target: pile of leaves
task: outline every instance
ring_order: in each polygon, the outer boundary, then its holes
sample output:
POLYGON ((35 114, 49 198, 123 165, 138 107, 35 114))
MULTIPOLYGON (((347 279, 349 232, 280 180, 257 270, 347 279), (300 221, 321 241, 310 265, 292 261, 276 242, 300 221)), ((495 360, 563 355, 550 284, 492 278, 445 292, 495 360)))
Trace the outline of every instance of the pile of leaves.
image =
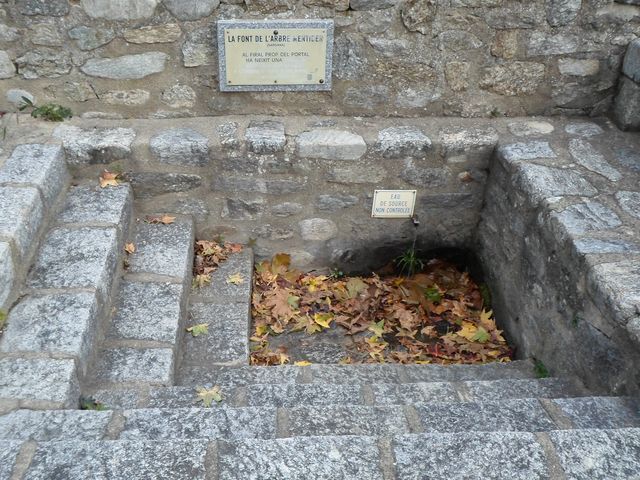
POLYGON ((265 261, 256 266, 252 302, 253 325, 251 363, 255 365, 274 365, 295 362, 282 346, 272 350, 269 345, 271 337, 303 332, 307 335, 320 335, 331 330, 342 329, 345 335, 353 336, 354 351, 344 358, 342 363, 475 363, 510 360, 512 352, 498 329, 481 290, 467 274, 446 261, 436 259, 428 262, 419 273, 409 276, 336 277, 298 271, 290 268, 290 255, 278 254, 270 261, 265 261))
MULTIPOLYGON (((243 247, 239 244, 220 241, 214 241, 200 240, 195 243, 193 276, 194 278, 193 283, 194 287, 203 287, 211 282, 211 275, 231 254, 241 252, 243 247)), ((235 279, 236 283, 241 280, 235 279)))

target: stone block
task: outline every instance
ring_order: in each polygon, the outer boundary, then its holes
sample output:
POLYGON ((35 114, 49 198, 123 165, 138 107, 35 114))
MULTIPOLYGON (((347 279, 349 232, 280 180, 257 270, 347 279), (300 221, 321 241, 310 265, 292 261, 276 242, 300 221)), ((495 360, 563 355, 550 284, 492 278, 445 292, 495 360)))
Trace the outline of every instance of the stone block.
POLYGON ((533 142, 508 144, 499 147, 498 151, 499 153, 505 161, 511 163, 543 158, 556 158, 557 155, 548 142, 544 141, 531 141, 533 142))
POLYGON ((625 75, 637 83, 640 83, 640 39, 636 39, 629 44, 624 60, 622 70, 625 75))
POLYGON ((587 169, 605 177, 611 181, 616 182, 622 179, 622 175, 606 161, 604 156, 593 147, 588 141, 581 139, 572 139, 569 144, 569 150, 571 155, 575 161, 587 169))
POLYGON ((400 173, 400 178, 411 185, 419 187, 437 187, 445 185, 451 177, 451 171, 447 168, 439 168, 423 167, 418 164, 411 158, 404 159, 404 167, 400 173))
POLYGON ((208 16, 220 5, 220 0, 164 0, 164 5, 178 20, 187 21, 194 21, 208 16))
POLYGON ((378 480, 383 477, 379 464, 380 458, 375 439, 370 437, 351 437, 327 436, 319 437, 286 438, 268 441, 260 440, 246 440, 231 442, 218 442, 218 466, 220 479, 237 480, 250 478, 297 479, 333 480, 339 478, 345 480, 378 480))
POLYGON ((618 127, 624 130, 640 130, 640 84, 632 80, 622 76, 620 80, 620 88, 615 100, 614 111, 614 116, 618 127))
POLYGON ((20 13, 24 15, 33 16, 37 15, 58 17, 66 15, 69 11, 69 4, 68 0, 18 0, 16 3, 20 13))
POLYGON ((71 71, 72 65, 71 57, 69 52, 63 50, 51 48, 41 48, 37 50, 31 50, 14 60, 17 64, 19 73, 25 80, 32 80, 42 78, 57 78, 66 75, 71 71))
POLYGON ((480 81, 480 87, 491 91, 500 95, 509 96, 522 96, 535 94, 540 87, 544 80, 546 68, 543 63, 513 61, 502 65, 497 65, 492 67, 484 68, 482 77, 480 81))
POLYGON ((351 0, 349 5, 352 10, 377 10, 390 8, 394 6, 398 3, 398 0, 351 0))
POLYGON ((546 32, 540 31, 536 31, 531 34, 527 48, 527 57, 538 56, 560 55, 587 52, 597 49, 591 42, 587 41, 579 35, 560 33, 550 35, 546 32))
POLYGON ((0 399, 18 399, 23 401, 27 404, 40 404, 44 402, 49 408, 77 408, 80 393, 80 389, 76 372, 75 362, 71 359, 3 358, 0 362, 0 399))
POLYGON ((555 27, 567 25, 574 21, 578 14, 582 5, 582 0, 551 0, 546 4, 547 22, 553 27, 555 27))
POLYGON ((393 365, 328 365, 312 365, 308 367, 312 375, 312 383, 343 384, 394 383, 399 383, 402 381, 400 377, 400 367, 393 365))
POLYGON ((631 319, 637 315, 640 302, 640 262, 630 260, 614 263, 606 263, 593 266, 588 274, 589 289, 596 304, 604 311, 611 310, 617 322, 624 325, 631 319))
POLYGON ((159 73, 164 71, 166 63, 169 57, 166 53, 160 52, 149 52, 141 54, 127 55, 114 58, 91 58, 79 69, 85 74, 89 76, 117 80, 132 80, 141 79, 154 74, 159 73))
POLYGON ((336 224, 331 220, 319 218, 312 218, 300 221, 299 224, 300 232, 303 240, 308 241, 325 241, 335 237, 339 233, 336 224))
POLYGON ((555 128, 552 124, 542 121, 523 121, 521 122, 513 122, 508 125, 509 131, 516 136, 523 136, 527 137, 532 136, 545 136, 553 132, 555 128))
POLYGON ((81 0, 81 5, 88 16, 94 19, 119 20, 137 20, 151 17, 154 13, 159 0, 81 0))
POLYGON ((197 324, 207 323, 209 325, 208 334, 195 337, 188 334, 184 336, 184 355, 183 360, 185 364, 239 363, 248 363, 249 347, 248 343, 250 316, 248 303, 218 305, 214 304, 201 304, 195 303, 190 306, 190 313, 189 326, 197 324))
POLYGON ((195 67, 199 66, 210 65, 217 60, 217 56, 216 41, 214 37, 214 32, 211 27, 207 26, 193 30, 186 35, 186 39, 181 48, 183 59, 183 63, 185 67, 195 67))
POLYGON ((347 131, 331 129, 317 129, 310 131, 301 133, 296 139, 298 155, 303 158, 313 158, 333 160, 356 160, 362 157, 367 150, 367 146, 363 138, 359 135, 347 131))
POLYGON ((89 186, 80 186, 72 187, 68 192, 64 208, 58 217, 59 224, 104 224, 117 226, 125 236, 130 223, 133 199, 131 189, 129 185, 124 184, 117 187, 102 188, 89 186))
POLYGON ((386 178, 387 174, 386 170, 381 166, 373 165, 369 164, 365 166, 364 165, 356 164, 356 165, 344 167, 337 167, 328 172, 326 176, 327 181, 331 183, 347 184, 375 184, 381 182, 386 178))
POLYGON ((121 285, 115 307, 115 312, 107 335, 111 338, 133 340, 144 340, 162 342, 173 344, 177 342, 180 330, 184 289, 182 285, 166 283, 146 283, 125 281, 121 285))
POLYGON ((423 473, 428 472, 430 477, 443 479, 464 478, 491 478, 497 480, 541 480, 551 478, 543 448, 538 444, 534 435, 530 433, 502 432, 489 432, 483 433, 466 432, 451 434, 428 434, 398 436, 393 439, 393 451, 396 462, 397 478, 425 478, 423 473))
POLYGON ((344 194, 327 194, 318 196, 316 204, 316 208, 321 211, 336 211, 356 205, 359 200, 357 196, 344 194))
POLYGON ((194 89, 187 85, 179 84, 175 84, 161 93, 161 102, 172 108, 191 108, 196 104, 197 95, 194 89))
POLYGON ((38 189, 31 187, 10 187, 0 187, 0 237, 13 241, 20 257, 24 259, 35 242, 42 223, 44 214, 42 201, 38 189))
POLYGON ((548 378, 543 379, 513 379, 486 381, 470 381, 463 383, 471 394, 474 401, 499 401, 505 399, 530 398, 559 398, 568 397, 580 394, 580 391, 573 382, 564 379, 548 378))
POLYGON ((106 164, 128 158, 132 152, 131 146, 137 134, 130 128, 102 128, 84 129, 75 126, 61 125, 53 132, 53 136, 61 140, 69 163, 73 165, 106 164))
POLYGON ((251 250, 245 248, 242 252, 231 254, 215 271, 211 273, 211 282, 197 289, 193 293, 199 296, 212 299, 221 298, 233 298, 241 302, 250 303, 251 290, 253 271, 253 255, 251 250), (231 276, 239 273, 244 281, 240 284, 228 283, 227 279, 231 276))
POLYGON ((236 220, 254 220, 261 215, 265 202, 263 199, 254 199, 256 200, 227 198, 224 201, 224 205, 221 212, 221 217, 236 220))
POLYGON ((622 480, 636 477, 640 468, 640 429, 627 429, 623 430, 570 430, 549 432, 561 465, 567 477, 573 480, 590 480, 598 478, 617 479, 622 480))
POLYGON ((222 408, 190 408, 168 409, 141 409, 124 411, 125 423, 119 438, 129 440, 139 439, 159 440, 190 439, 196 438, 210 440, 256 438, 270 439, 276 437, 276 408, 233 408, 222 408))
POLYGON ((195 174, 165 173, 146 172, 131 173, 127 176, 133 188, 136 198, 146 198, 169 193, 184 192, 198 188, 202 185, 202 177, 195 174))
POLYGON ((623 191, 615 192, 615 197, 618 203, 625 213, 637 219, 640 219, 640 192, 623 191))
POLYGON ((248 151, 258 154, 273 154, 283 151, 286 143, 284 123, 271 120, 264 121, 252 121, 247 128, 245 134, 245 139, 248 151))
POLYGON ((242 192, 257 194, 258 193, 274 195, 284 195, 301 191, 305 189, 307 183, 307 179, 303 177, 297 178, 276 178, 272 179, 266 178, 255 178, 244 176, 233 176, 223 175, 213 179, 213 191, 242 192))
POLYGON ((107 425, 113 416, 111 412, 73 410, 51 410, 45 411, 17 410, 0 417, 0 438, 14 440, 31 440, 41 442, 64 440, 72 439, 84 441, 99 440, 103 438, 106 432, 107 425))
POLYGON ((587 232, 613 229, 623 224, 615 212, 599 202, 593 201, 586 201, 588 202, 575 204, 559 212, 555 212, 551 215, 559 221, 569 235, 579 235, 587 232))
POLYGON ((10 58, 7 52, 3 50, 0 50, 0 79, 8 79, 13 77, 17 74, 16 71, 16 67, 10 58))
POLYGON ((111 286, 116 267, 118 244, 118 236, 116 228, 93 228, 84 227, 76 229, 57 228, 49 232, 42 245, 35 263, 27 280, 27 286, 31 288, 96 288, 102 299, 106 299, 111 286))
POLYGON ((570 123, 565 126, 565 131, 571 135, 587 138, 599 135, 604 133, 604 130, 598 125, 594 123, 588 122, 580 122, 576 123, 570 123))
POLYGON ((605 240, 594 238, 584 238, 575 239, 574 242, 575 248, 578 253, 584 255, 590 254, 629 253, 633 253, 640 252, 640 246, 626 241, 614 239, 612 240, 605 240))
POLYGON ((288 408, 300 406, 359 405, 364 404, 360 386, 344 384, 340 385, 333 384, 329 385, 314 384, 308 385, 301 384, 297 385, 277 384, 275 385, 252 385, 247 387, 245 396, 248 406, 269 406, 281 408, 288 408))
MULTIPOLYGON (((208 383, 214 385, 220 385, 226 388, 231 388, 256 384, 291 384, 296 383, 302 373, 303 369, 308 367, 283 366, 259 367, 247 366, 219 367, 207 366, 200 370, 194 368, 182 369, 178 384, 183 385, 203 385, 203 383, 208 383)), ((332 382, 335 383, 346 383, 344 382, 332 382)))
POLYGON ((16 147, 9 158, 0 170, 0 184, 9 183, 27 184, 39 188, 43 195, 45 204, 52 205, 59 194, 66 186, 69 176, 64 159, 64 153, 61 147, 57 145, 33 144, 24 144, 16 147))
POLYGON ((452 383, 444 382, 430 382, 428 383, 388 384, 375 384, 371 385, 374 396, 374 403, 377 405, 404 405, 437 402, 458 402, 459 398, 452 383))
POLYGON ((512 400, 485 401, 470 403, 453 403, 422 405, 416 405, 415 408, 426 432, 458 432, 481 431, 525 431, 529 432, 546 431, 554 429, 555 425, 539 402, 534 399, 518 399, 512 400))
POLYGON ((571 420, 574 428, 581 429, 612 429, 636 427, 640 427, 640 402, 630 397, 582 397, 578 398, 565 398, 552 400, 555 405, 571 420))
POLYGON ((0 277, 3 279, 0 283, 0 310, 2 310, 12 290, 15 277, 15 273, 10 244, 6 242, 0 242, 0 277))
POLYGON ((384 158, 391 158, 414 157, 422 158, 432 147, 432 143, 430 139, 421 129, 411 126, 401 126, 399 127, 392 127, 381 130, 378 134, 378 138, 374 148, 377 152, 381 153, 384 158))
POLYGON ((149 273, 176 277, 181 283, 190 279, 192 266, 194 234, 192 220, 184 218, 176 220, 173 224, 159 224, 139 223, 136 227, 134 242, 136 249, 135 253, 129 256, 129 273, 149 273))
POLYGON ((184 166, 206 166, 210 163, 208 139, 203 135, 197 131, 189 128, 176 128, 163 131, 153 136, 150 141, 149 147, 153 156, 162 163, 184 166))
MULTIPOLYGON (((203 407, 202 401, 198 398, 197 387, 163 387, 161 388, 154 388, 150 389, 148 397, 148 408, 161 408, 166 409, 203 407)), ((233 389, 225 389, 221 390, 222 402, 218 403, 214 401, 209 408, 227 408, 230 402, 229 398, 233 397, 234 393, 233 389)), ((134 406, 129 409, 137 408, 134 406)))
POLYGON ((93 391, 90 396, 95 401, 100 403, 106 408, 110 410, 114 410, 133 409, 138 408, 141 392, 136 389, 119 389, 117 390, 103 390, 93 391))
POLYGON ((85 369, 93 348, 98 312, 98 307, 95 294, 84 292, 69 294, 59 294, 24 297, 10 312, 5 333, 0 341, 0 351, 11 353, 25 352, 48 353, 70 356, 77 360, 82 371, 85 369))
POLYGON ((533 364, 527 361, 512 361, 514 362, 502 363, 496 362, 479 365, 451 365, 447 366, 437 365, 407 365, 402 367, 402 374, 405 378, 404 382, 417 383, 422 382, 447 381, 494 380, 499 379, 534 378, 533 364))
POLYGON ((125 31, 123 36, 126 41, 130 43, 141 44, 170 43, 176 41, 182 33, 180 26, 175 23, 166 23, 168 24, 146 26, 125 31))
POLYGON ((616 149, 615 153, 615 157, 618 163, 627 168, 635 172, 640 172, 640 152, 632 148, 623 146, 616 149))
POLYGON ((558 62, 558 67, 561 74, 578 77, 585 77, 597 75, 600 70, 600 60, 565 59, 560 59, 558 62))
POLYGON ((95 377, 98 381, 108 383, 127 383, 163 385, 167 386, 173 384, 174 368, 174 351, 169 348, 148 348, 144 349, 124 348, 116 348, 103 351, 99 353, 95 377))
POLYGON ((466 153, 470 151, 486 149, 492 151, 494 147, 498 142, 498 135, 496 130, 490 127, 486 128, 474 128, 450 127, 440 131, 438 136, 446 155, 466 153))
POLYGON ((538 202, 546 198, 558 196, 579 196, 590 197, 595 195, 599 192, 584 177, 572 170, 548 167, 540 165, 528 164, 520 165, 516 180, 517 184, 526 192, 530 195, 533 202, 538 202))
POLYGON ((46 442, 38 445, 31 463, 24 478, 30 480, 80 480, 88 478, 104 480, 111 479, 140 479, 203 480, 210 477, 206 476, 205 460, 208 443, 200 440, 184 441, 85 441, 67 440, 56 442, 46 442))
POLYGON ((11 441, 0 441, 0 478, 6 479, 10 479, 12 475, 12 470, 23 442, 11 441))
MULTIPOLYGON (((68 34, 71 39, 75 40, 79 48, 84 51, 90 51, 109 43, 115 38, 115 34, 112 30, 100 28, 95 28, 83 25, 72 28, 68 32, 68 34)), ((93 99, 97 95, 92 91, 93 99)))

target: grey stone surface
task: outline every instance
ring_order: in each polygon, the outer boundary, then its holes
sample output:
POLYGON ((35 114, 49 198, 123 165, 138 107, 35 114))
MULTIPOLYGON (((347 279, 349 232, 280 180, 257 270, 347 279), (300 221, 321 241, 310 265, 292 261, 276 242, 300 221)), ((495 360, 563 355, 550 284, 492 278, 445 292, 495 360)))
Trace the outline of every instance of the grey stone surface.
POLYGON ((11 247, 9 243, 2 241, 0 244, 0 276, 3 280, 0 284, 0 309, 4 309, 4 304, 7 300, 12 290, 15 277, 15 268, 11 253, 11 247))
POLYGON ((629 320, 637 315, 640 302, 640 262, 631 260, 594 265, 588 275, 590 287, 595 296, 595 302, 606 310, 612 310, 616 320, 624 325, 629 320))
POLYGON ((595 254, 618 253, 625 253, 640 252, 640 246, 629 242, 614 239, 612 240, 605 240, 593 238, 580 238, 573 241, 577 252, 581 254, 595 254))
POLYGON ((304 480, 312 478, 318 480, 350 479, 367 480, 378 480, 383 477, 379 464, 379 455, 375 439, 368 437, 310 437, 306 438, 288 438, 271 441, 249 440, 219 443, 218 464, 220 478, 236 480, 251 478, 265 478, 297 480, 304 480))
POLYGON ((531 195, 533 201, 539 201, 549 197, 570 195, 591 197, 599 193, 584 177, 572 170, 548 167, 540 165, 527 164, 521 165, 517 180, 527 193, 531 195))
POLYGON ((499 148, 499 152, 507 162, 518 162, 541 158, 556 158, 557 154, 552 149, 547 141, 534 141, 526 143, 517 143, 504 145, 499 148))
POLYGON ((480 128, 449 127, 440 131, 438 137, 446 154, 457 154, 480 149, 488 149, 492 151, 494 146, 498 143, 498 134, 496 130, 490 127, 480 128))
POLYGON ((51 205, 60 192, 64 189, 68 180, 68 173, 64 160, 64 154, 62 149, 59 145, 25 144, 16 147, 9 158, 0 170, 0 183, 23 183, 38 187, 43 195, 45 204, 51 205))
POLYGON ((106 432, 106 427, 112 416, 112 412, 69 410, 47 411, 17 410, 6 415, 0 416, 0 438, 14 440, 32 440, 43 442, 71 439, 89 441, 102 439, 106 432))
POLYGON ((556 27, 570 24, 577 16, 582 5, 582 0, 552 0, 546 5, 547 20, 550 26, 556 27))
POLYGON ((11 60, 7 52, 3 50, 0 50, 0 79, 8 79, 13 77, 17 74, 16 67, 11 60))
POLYGON ((100 164, 105 164, 128 158, 132 154, 131 145, 137 134, 130 128, 103 128, 83 129, 75 126, 62 125, 55 130, 53 135, 61 140, 69 163, 73 165, 100 164))
POLYGON ((114 90, 103 93, 100 98, 102 101, 110 105, 136 106, 146 104, 150 99, 150 94, 147 90, 139 89, 132 90, 114 90))
POLYGON ((612 429, 619 428, 640 427, 640 404, 638 400, 628 397, 584 397, 580 398, 569 398, 552 400, 571 421, 574 427, 580 429, 612 429))
POLYGON ((23 97, 29 99, 34 104, 36 100, 35 97, 29 92, 25 90, 19 89, 9 89, 6 93, 6 97, 7 101, 15 107, 18 107, 24 102, 23 97))
POLYGON ((499 401, 503 399, 532 398, 562 398, 577 395, 581 392, 574 383, 567 380, 552 378, 546 378, 542 379, 511 379, 487 381, 470 381, 463 383, 471 394, 474 401, 484 401, 488 400, 499 401))
POLYGON ((29 51, 15 60, 17 64, 19 73, 25 80, 33 80, 41 78, 57 78, 70 73, 72 66, 71 58, 68 52, 62 51, 51 48, 39 48, 41 49, 29 51))
POLYGON ((115 34, 111 29, 95 28, 83 25, 80 25, 69 30, 68 33, 69 37, 74 40, 80 49, 86 51, 90 51, 109 43, 115 38, 115 34))
POLYGON ((220 190, 235 192, 247 192, 255 194, 260 193, 274 195, 286 195, 304 190, 307 182, 306 178, 252 178, 244 176, 236 176, 227 175, 214 178, 213 183, 213 191, 220 190))
POLYGON ((304 158, 313 158, 333 160, 356 160, 360 158, 365 154, 367 147, 363 138, 359 135, 347 131, 331 129, 316 129, 311 131, 301 133, 296 139, 298 155, 304 158))
POLYGON ((517 400, 491 401, 486 401, 470 403, 453 403, 422 405, 415 406, 426 432, 459 432, 482 431, 526 431, 531 432, 552 430, 555 426, 537 400, 531 399, 515 399, 517 400))
POLYGON ((193 224, 190 219, 182 218, 169 225, 157 224, 139 223, 136 227, 134 242, 137 251, 129 257, 129 273, 151 273, 176 277, 183 281, 189 276, 192 267, 193 247, 193 239, 194 235, 193 224))
POLYGON ((6 331, 0 341, 0 351, 13 353, 22 352, 46 353, 59 354, 76 358, 82 370, 86 367, 93 345, 98 313, 98 307, 95 294, 82 292, 70 294, 59 294, 40 296, 26 296, 11 311, 8 319, 6 331))
POLYGON ((102 390, 94 391, 88 396, 109 410, 124 409, 131 409, 138 408, 140 391, 135 389, 120 389, 116 390, 102 390))
POLYGON ((421 129, 412 126, 389 127, 380 131, 374 149, 381 153, 384 158, 417 157, 422 157, 431 149, 432 143, 430 139, 421 129))
POLYGON ((81 0, 80 4, 89 17, 96 19, 117 20, 135 20, 152 17, 159 0, 81 0))
POLYGON ((500 95, 509 96, 514 96, 531 95, 535 93, 544 81, 546 69, 544 64, 535 62, 521 62, 515 61, 506 65, 498 65, 491 67, 485 68, 480 82, 480 87, 491 91, 500 95))
POLYGON ((640 85, 632 80, 622 76, 620 82, 619 92, 615 99, 614 112, 614 116, 618 127, 624 130, 640 130, 640 85))
POLYGON ((622 177, 621 173, 609 164, 605 159, 604 155, 595 149, 588 141, 580 139, 572 139, 569 144, 569 149, 570 153, 577 163, 590 170, 603 176, 611 181, 619 181, 622 177))
POLYGON ((226 388, 230 388, 255 384, 289 384, 296 383, 304 367, 287 366, 265 367, 241 366, 243 367, 216 367, 208 366, 202 369, 191 368, 187 369, 181 369, 178 385, 203 385, 203 383, 208 383, 214 385, 220 385, 226 388))
POLYGON ((31 187, 0 187, 0 236, 14 243, 21 258, 25 257, 34 243, 43 221, 44 214, 42 201, 38 189, 31 187))
POLYGON ((245 395, 246 401, 249 406, 271 406, 281 408, 287 408, 301 406, 355 405, 363 405, 363 399, 359 385, 323 385, 317 384, 305 385, 301 384, 297 385, 276 384, 274 385, 252 385, 247 387, 245 395))
POLYGON ((640 39, 636 39, 630 43, 627 49, 623 64, 623 73, 631 79, 640 84, 640 39))
POLYGON ((348 208, 357 204, 359 200, 357 196, 344 194, 325 194, 319 196, 317 199, 316 208, 321 211, 337 211, 341 209, 348 208))
POLYGON ((164 0, 164 5, 177 19, 181 20, 194 21, 209 15, 220 5, 220 0, 164 0))
POLYGON ((66 203, 58 218, 59 223, 88 224, 97 223, 117 226, 126 233, 130 221, 133 198, 130 186, 124 184, 116 187, 102 188, 90 186, 79 186, 71 187, 67 194, 66 203))
POLYGON ((386 170, 382 166, 369 165, 365 166, 357 163, 356 165, 344 167, 337 167, 328 172, 326 176, 327 181, 331 183, 348 184, 361 184, 376 183, 380 182, 386 178, 387 174, 386 170))
POLYGON ((599 478, 610 480, 625 480, 635 478, 640 470, 640 429, 627 429, 625 430, 571 430, 550 432, 550 436, 553 443, 561 465, 568 478, 579 480, 589 480, 599 478))
POLYGON ((620 191, 615 193, 615 197, 618 203, 623 210, 628 214, 635 218, 640 219, 640 192, 620 191))
POLYGON ((192 108, 196 103, 197 95, 194 89, 187 85, 180 84, 176 84, 163 91, 161 97, 161 102, 172 108, 192 108))
POLYGON ((580 36, 565 33, 549 34, 545 32, 533 32, 530 36, 526 51, 528 57, 537 56, 562 55, 588 51, 593 48, 590 44, 579 37, 580 36))
POLYGON ((150 141, 149 146, 152 155, 161 162, 174 165, 191 166, 206 166, 209 162, 209 150, 208 139, 203 135, 197 131, 189 128, 176 128, 163 131, 153 136, 150 141))
POLYGON ((350 8, 354 10, 376 10, 389 8, 395 6, 398 2, 398 0, 350 0, 350 8))
POLYGON ((430 0, 426 1, 416 0, 412 0, 404 3, 401 8, 401 18, 404 25, 408 30, 413 32, 416 31, 426 36, 431 31, 432 23, 436 15, 437 10, 437 6, 436 2, 430 0))
POLYGON ((114 58, 94 58, 90 59, 80 68, 82 72, 89 76, 116 80, 130 80, 141 79, 154 74, 164 71, 168 57, 167 53, 159 52, 149 52, 145 53, 121 56, 114 58))
POLYGON ((31 464, 24 478, 30 480, 81 480, 89 478, 97 480, 111 480, 119 478, 133 480, 160 479, 185 480, 206 480, 205 458, 207 451, 207 443, 198 440, 190 441, 111 441, 89 442, 67 440, 59 442, 48 442, 39 444, 36 450, 31 464))
POLYGON ((184 352, 183 363, 190 364, 239 363, 248 363, 249 347, 248 339, 250 319, 248 303, 218 305, 214 304, 201 304, 195 303, 190 305, 190 313, 189 326, 198 324, 207 323, 209 327, 208 334, 195 337, 188 334, 184 337, 184 352))
POLYGON ((398 436, 393 439, 393 451, 396 461, 397 477, 405 479, 432 478, 442 478, 459 480, 471 478, 489 478, 497 480, 541 480, 550 478, 544 451, 532 433, 499 432, 471 433, 466 432, 453 434, 427 434, 398 436))
POLYGON ((615 212, 599 202, 593 201, 589 201, 584 203, 579 203, 571 206, 554 215, 570 234, 577 235, 592 231, 612 229, 620 226, 623 223, 615 212))
POLYGON ((508 127, 512 134, 518 136, 544 136, 553 132, 555 128, 551 123, 543 121, 524 121, 522 122, 514 122, 509 124, 508 127))
POLYGON ((284 202, 273 206, 271 209, 272 214, 279 217, 287 217, 295 215, 299 213, 303 210, 303 206, 301 204, 294 202, 284 202))
POLYGON ((246 200, 230 198, 226 198, 224 201, 224 205, 221 213, 221 217, 237 220, 255 220, 262 212, 265 202, 263 199, 251 200, 246 200))
POLYGON ((558 67, 561 74, 579 77, 586 77, 598 74, 600 70, 600 60, 590 60, 568 59, 560 59, 558 62, 558 67))
POLYGON ((148 348, 144 349, 124 348, 116 348, 99 352, 95 376, 98 381, 109 383, 130 383, 136 385, 142 384, 169 385, 173 384, 174 368, 174 354, 171 348, 148 348))
POLYGON ((116 267, 118 234, 116 228, 93 228, 83 227, 78 229, 58 228, 50 231, 46 237, 27 281, 27 286, 33 288, 96 288, 103 299, 107 297, 116 267))
POLYGON ((178 39, 182 33, 182 31, 179 24, 173 23, 168 23, 161 25, 152 25, 128 30, 124 33, 124 37, 127 42, 140 44, 171 43, 178 39))
POLYGON ((190 439, 226 439, 230 440, 248 438, 262 438, 266 439, 275 438, 276 432, 276 409, 267 407, 257 408, 189 408, 167 409, 143 409, 124 411, 125 423, 119 438, 130 440, 138 439, 161 440, 190 439))
POLYGON ((626 147, 620 147, 615 152, 615 157, 619 164, 630 169, 635 172, 640 172, 640 152, 639 152, 632 148, 626 147))
POLYGON ((506 363, 495 362, 479 365, 451 365, 447 366, 437 365, 407 365, 402 367, 402 374, 406 382, 417 383, 423 382, 454 381, 488 380, 505 379, 522 379, 534 377, 533 365, 528 361, 513 361, 506 363))
POLYGON ((284 149, 286 143, 284 123, 271 120, 263 121, 251 121, 245 132, 245 139, 248 151, 260 154, 271 154, 279 152, 284 149))
POLYGON ((602 134, 604 131, 600 126, 594 123, 588 122, 579 122, 577 123, 570 123, 565 126, 565 131, 571 135, 588 138, 602 134))
POLYGON ((377 405, 404 405, 434 402, 455 402, 460 400, 452 383, 442 382, 432 382, 428 383, 388 384, 371 384, 374 396, 374 403, 377 405))
POLYGON ((338 233, 337 225, 331 220, 320 218, 313 218, 300 221, 299 224, 300 232, 304 241, 325 241, 335 237, 338 233))
POLYGON ((127 176, 134 190, 136 198, 147 198, 168 193, 183 192, 195 189, 201 186, 203 182, 201 176, 194 174, 168 173, 148 172, 135 172, 127 176))
POLYGON ((77 408, 80 391, 74 360, 70 359, 57 360, 50 359, 2 358, 0 362, 0 399, 18 399, 29 402, 46 402, 54 408, 77 408))
POLYGON ((183 286, 169 283, 146 283, 125 281, 121 285, 115 305, 115 309, 108 335, 113 338, 133 340, 148 340, 175 344, 178 337, 182 314, 181 306, 183 302, 183 286))
POLYGON ((196 295, 211 299, 219 299, 225 297, 229 298, 232 297, 241 302, 250 303, 251 290, 253 271, 253 255, 250 249, 244 247, 243 251, 230 255, 210 276, 212 282, 192 292, 196 295), (236 274, 240 274, 243 282, 239 284, 228 283, 227 280, 230 276, 236 274))
POLYGON ((181 49, 183 56, 183 63, 185 67, 194 67, 207 65, 211 65, 217 57, 217 50, 215 47, 214 30, 210 27, 203 27, 194 30, 188 33, 186 40, 183 44, 181 49))
POLYGON ((400 383, 399 370, 398 366, 394 365, 355 365, 351 366, 347 365, 314 365, 308 367, 312 374, 312 383, 345 384, 389 383, 400 383))
POLYGON ((33 15, 50 16, 65 16, 69 11, 69 4, 68 0, 19 0, 16 2, 20 12, 24 15, 35 16, 33 15))
POLYGON ((12 474, 12 470, 18 454, 22 446, 22 442, 10 441, 0 441, 0 478, 5 479, 10 479, 12 474))

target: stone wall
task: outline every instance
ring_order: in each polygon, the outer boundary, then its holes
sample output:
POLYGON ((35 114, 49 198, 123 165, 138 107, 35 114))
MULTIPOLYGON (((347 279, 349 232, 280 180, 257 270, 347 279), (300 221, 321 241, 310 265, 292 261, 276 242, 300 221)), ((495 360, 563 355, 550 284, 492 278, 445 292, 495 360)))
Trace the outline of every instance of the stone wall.
POLYGON ((624 130, 640 130, 640 40, 636 39, 630 44, 624 59, 618 94, 615 101, 614 114, 617 123, 620 128, 624 130))
POLYGON ((252 113, 265 114, 388 115, 405 116, 439 115, 468 117, 481 116, 553 114, 599 114, 609 109, 617 84, 622 56, 628 44, 640 34, 640 7, 636 0, 325 0, 103 0, 0 0, 0 76, 3 84, 0 109, 12 110, 24 95, 41 104, 52 101, 69 106, 78 116, 108 118, 158 118, 252 113), (333 91, 306 93, 219 93, 217 82, 217 48, 214 41, 215 20, 231 18, 333 18, 336 24, 333 91))

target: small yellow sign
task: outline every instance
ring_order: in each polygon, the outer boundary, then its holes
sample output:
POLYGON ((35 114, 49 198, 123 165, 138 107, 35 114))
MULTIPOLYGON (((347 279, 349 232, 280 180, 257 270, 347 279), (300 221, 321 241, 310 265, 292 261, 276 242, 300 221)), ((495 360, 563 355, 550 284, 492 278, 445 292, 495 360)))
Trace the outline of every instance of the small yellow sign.
POLYGON ((415 202, 417 190, 375 190, 374 194, 372 212, 372 217, 381 218, 411 218, 414 213, 415 202))
POLYGON ((261 85, 321 85, 326 82, 327 38, 327 28, 235 28, 227 27, 224 31, 224 43, 226 66, 226 86, 261 85))

